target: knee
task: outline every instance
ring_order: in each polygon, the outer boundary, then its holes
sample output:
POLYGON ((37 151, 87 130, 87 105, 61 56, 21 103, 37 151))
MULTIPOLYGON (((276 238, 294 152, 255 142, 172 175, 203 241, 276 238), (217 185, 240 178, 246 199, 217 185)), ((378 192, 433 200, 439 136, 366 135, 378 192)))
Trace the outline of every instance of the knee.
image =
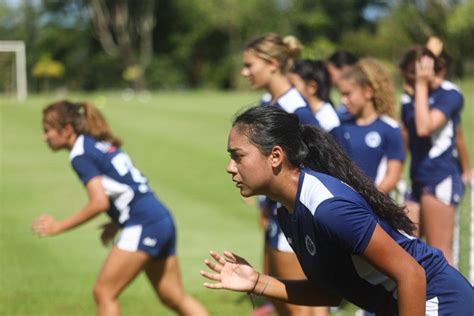
POLYGON ((97 304, 106 302, 114 299, 113 294, 107 288, 107 287, 100 283, 96 283, 93 288, 93 295, 94 299, 97 304))
POLYGON ((159 296, 160 301, 165 305, 171 309, 176 310, 180 310, 180 306, 185 300, 185 296, 180 294, 181 293, 161 293, 159 296))

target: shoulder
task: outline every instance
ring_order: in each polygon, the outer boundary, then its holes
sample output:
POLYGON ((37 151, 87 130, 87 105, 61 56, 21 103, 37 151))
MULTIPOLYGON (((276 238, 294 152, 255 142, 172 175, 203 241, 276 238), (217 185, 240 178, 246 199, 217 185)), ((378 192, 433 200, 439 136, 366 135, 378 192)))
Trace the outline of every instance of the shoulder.
POLYGON ((458 86, 452 82, 450 81, 444 80, 441 84, 441 86, 440 86, 443 90, 450 91, 455 91, 459 93, 460 93, 460 90, 458 86))
POLYGON ((317 118, 321 126, 325 131, 329 131, 336 127, 340 126, 341 124, 340 120, 336 112, 332 106, 329 103, 325 102, 320 109, 316 114, 316 118, 317 118))
POLYGON ((305 206, 313 215, 318 207, 324 202, 334 197, 327 185, 314 173, 305 173, 304 176, 299 197, 299 202, 305 206))
POLYGON ((413 97, 406 93, 402 93, 400 97, 400 101, 402 105, 410 104, 411 103, 413 99, 411 98, 413 97))
POLYGON ((303 97, 295 88, 292 88, 289 90, 282 96, 278 99, 278 103, 280 107, 284 110, 289 113, 293 113, 299 108, 307 106, 307 102, 306 101, 303 97))
POLYGON ((394 119, 390 117, 387 115, 381 115, 379 118, 381 123, 385 125, 386 126, 390 127, 392 129, 399 129, 400 127, 399 123, 394 119))
POLYGON ((71 151, 70 152, 70 156, 69 154, 70 161, 73 161, 76 157, 84 155, 86 151, 86 143, 88 148, 89 146, 89 139, 86 140, 86 137, 83 135, 79 135, 76 140, 71 151))

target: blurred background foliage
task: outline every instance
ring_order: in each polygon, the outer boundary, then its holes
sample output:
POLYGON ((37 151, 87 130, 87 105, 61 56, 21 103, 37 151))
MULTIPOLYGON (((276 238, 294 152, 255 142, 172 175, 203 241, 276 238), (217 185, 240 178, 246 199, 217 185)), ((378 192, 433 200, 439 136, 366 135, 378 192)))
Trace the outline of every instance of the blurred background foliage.
MULTIPOLYGON (((1 40, 24 40, 26 44, 29 87, 33 91, 55 88, 64 88, 72 90, 87 90, 130 88, 141 90, 196 88, 239 89, 244 83, 239 74, 241 49, 249 39, 267 32, 274 32, 284 35, 295 35, 305 46, 304 58, 325 58, 336 49, 345 48, 361 56, 371 55, 395 66, 404 50, 416 43, 424 43, 430 35, 436 35, 445 41, 447 51, 454 59, 453 75, 459 77, 473 68, 474 52, 474 18, 474 0, 244 0, 150 0, 144 1, 122 0, 1 0, 0 5, 0 28, 1 40), (35 70, 46 63, 60 65, 64 69, 53 76, 38 75, 35 70)), ((6 57, 0 57, 0 64, 9 64, 6 57)))

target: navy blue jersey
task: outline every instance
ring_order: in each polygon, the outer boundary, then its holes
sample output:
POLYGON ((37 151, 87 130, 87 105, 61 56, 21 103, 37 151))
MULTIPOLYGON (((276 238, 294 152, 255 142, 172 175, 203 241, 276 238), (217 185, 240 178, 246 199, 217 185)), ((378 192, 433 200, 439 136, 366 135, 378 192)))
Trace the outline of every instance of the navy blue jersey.
POLYGON ((314 114, 321 128, 325 131, 332 135, 336 141, 346 153, 349 153, 349 145, 347 141, 344 137, 344 128, 341 124, 341 122, 335 110, 331 104, 327 102, 324 102, 317 112, 314 114))
POLYGON ((262 106, 267 106, 271 105, 276 106, 280 108, 289 113, 293 113, 297 115, 299 119, 300 124, 308 124, 313 125, 319 127, 319 123, 314 116, 305 98, 293 87, 286 92, 276 100, 276 102, 272 103, 270 98, 268 98, 269 94, 264 94, 260 102, 262 106))
POLYGON ((411 156, 410 176, 412 180, 424 184, 434 184, 438 183, 450 175, 457 175, 459 170, 454 153, 455 149, 455 139, 456 129, 460 121, 460 115, 464 102, 463 97, 459 90, 455 85, 448 81, 444 81, 437 89, 429 91, 429 108, 441 111, 446 117, 447 122, 430 136, 426 137, 421 137, 416 134, 415 116, 414 109, 414 99, 407 94, 403 94, 401 99, 402 107, 402 120, 409 134, 409 141, 411 156))
POLYGON ((104 190, 110 201, 110 208, 107 212, 113 221, 122 226, 134 224, 139 224, 151 222, 159 220, 169 215, 168 211, 158 200, 150 189, 146 178, 133 165, 127 154, 120 149, 107 142, 97 140, 89 136, 83 135, 79 135, 70 153, 70 160, 73 168, 85 186, 94 177, 100 176, 104 190))
POLYGON ((295 253, 308 279, 320 286, 334 292, 368 311, 386 311, 397 304, 397 286, 395 281, 379 271, 362 257, 377 224, 421 265, 425 270, 427 282, 427 300, 439 295, 439 287, 434 280, 438 272, 443 270, 449 265, 439 250, 430 247, 418 239, 393 228, 384 220, 378 217, 365 200, 348 185, 331 176, 303 168, 299 177, 298 187, 293 214, 289 214, 285 208, 278 208, 278 220, 283 231, 295 253))
POLYGON ((385 176, 387 169, 387 164, 389 160, 396 160, 403 161, 405 157, 404 145, 400 127, 396 121, 384 115, 379 117, 371 123, 367 125, 358 125, 355 119, 344 121, 342 125, 345 129, 345 137, 349 144, 349 156, 373 182, 378 186, 385 176))

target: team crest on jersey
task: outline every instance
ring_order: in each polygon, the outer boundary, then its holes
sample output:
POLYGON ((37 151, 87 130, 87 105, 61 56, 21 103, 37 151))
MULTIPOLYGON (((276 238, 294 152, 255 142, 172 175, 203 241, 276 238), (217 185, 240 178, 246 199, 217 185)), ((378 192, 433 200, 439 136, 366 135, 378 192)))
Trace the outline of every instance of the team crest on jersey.
POLYGON ((308 235, 306 235, 305 240, 306 247, 308 252, 311 256, 314 256, 316 252, 316 247, 314 243, 308 235))
POLYGON ((365 142, 367 145, 368 146, 372 148, 375 148, 379 146, 381 142, 381 137, 379 133, 375 131, 370 131, 365 137, 365 142))

